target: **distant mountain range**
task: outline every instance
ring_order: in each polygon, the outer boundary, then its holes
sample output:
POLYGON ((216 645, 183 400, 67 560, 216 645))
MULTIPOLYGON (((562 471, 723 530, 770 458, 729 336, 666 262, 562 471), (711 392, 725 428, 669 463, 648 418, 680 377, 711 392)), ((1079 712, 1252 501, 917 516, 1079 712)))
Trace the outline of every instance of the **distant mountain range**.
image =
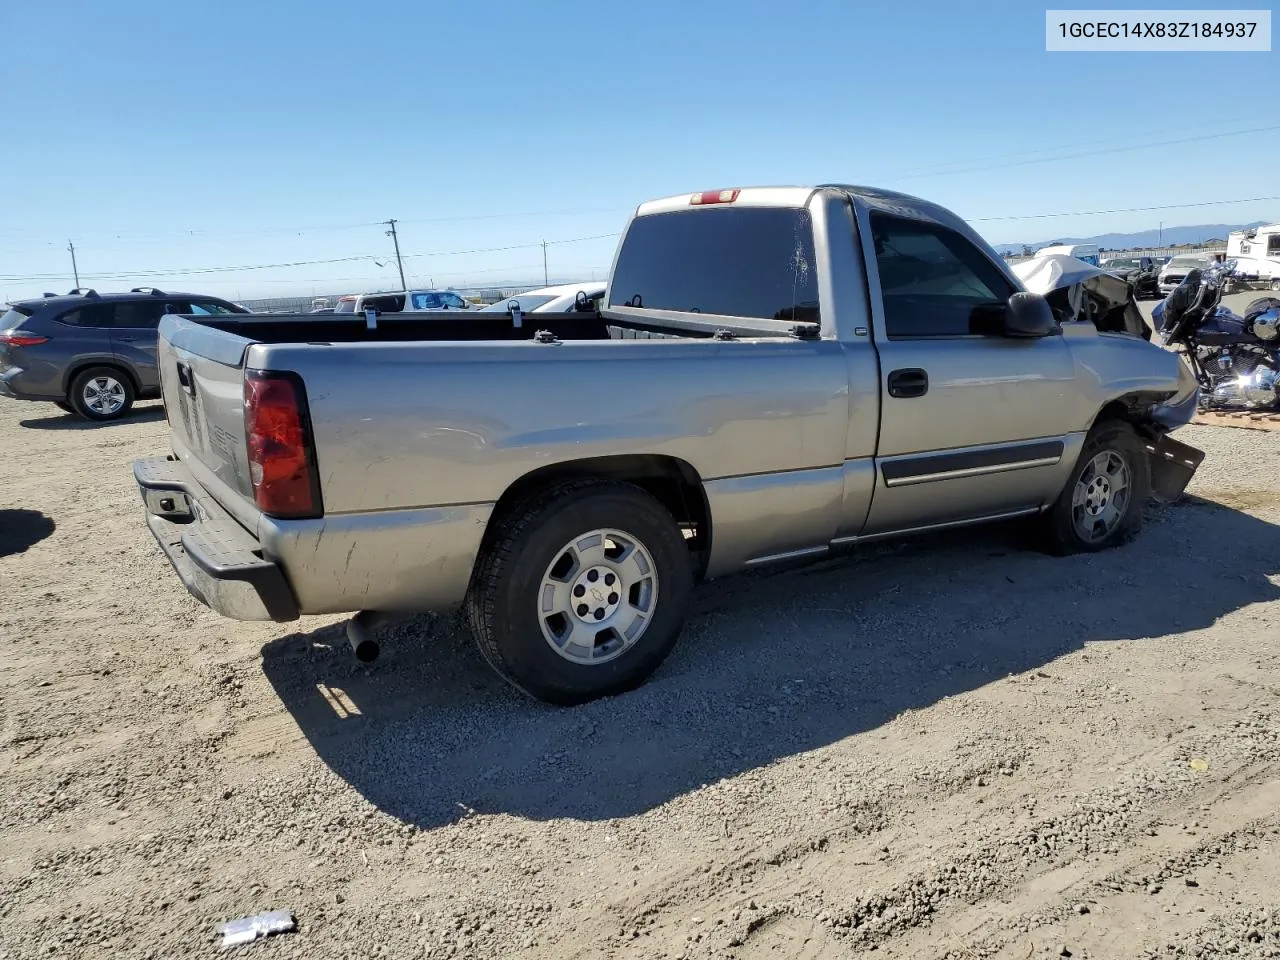
POLYGON ((1030 243, 1002 243, 993 245, 999 253, 1022 253, 1024 246, 1034 251, 1045 246, 1065 243, 1080 244, 1095 244, 1101 248, 1120 250, 1194 243, 1215 239, 1225 241, 1230 232, 1262 226, 1273 221, 1256 221, 1248 224, 1207 224, 1165 227, 1161 230, 1154 229, 1132 233, 1110 233, 1089 237, 1064 237, 1030 243))

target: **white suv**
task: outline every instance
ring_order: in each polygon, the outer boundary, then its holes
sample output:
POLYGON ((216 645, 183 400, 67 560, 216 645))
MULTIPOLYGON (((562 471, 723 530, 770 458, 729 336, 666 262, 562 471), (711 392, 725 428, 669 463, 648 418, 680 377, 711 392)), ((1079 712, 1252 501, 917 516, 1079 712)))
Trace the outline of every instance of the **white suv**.
POLYGON ((450 291, 430 290, 409 290, 360 295, 356 300, 353 313, 362 314, 369 309, 374 309, 381 313, 398 313, 447 311, 472 309, 473 305, 456 293, 450 291))

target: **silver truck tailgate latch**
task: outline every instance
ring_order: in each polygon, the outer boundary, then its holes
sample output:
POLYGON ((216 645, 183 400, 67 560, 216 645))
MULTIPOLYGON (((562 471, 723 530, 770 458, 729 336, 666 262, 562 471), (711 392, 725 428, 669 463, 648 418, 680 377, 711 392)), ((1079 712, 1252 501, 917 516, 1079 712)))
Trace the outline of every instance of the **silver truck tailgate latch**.
POLYGON ((514 328, 520 328, 522 325, 522 313, 518 303, 511 308, 511 313, 513 325, 514 328))

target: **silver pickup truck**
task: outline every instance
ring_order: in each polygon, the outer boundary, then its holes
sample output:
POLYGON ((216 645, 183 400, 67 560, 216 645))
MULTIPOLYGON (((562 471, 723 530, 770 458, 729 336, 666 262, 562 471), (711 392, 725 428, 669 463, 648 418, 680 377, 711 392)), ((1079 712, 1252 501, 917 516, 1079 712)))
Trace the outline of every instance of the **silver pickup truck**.
POLYGON ((1149 495, 1179 496, 1203 455, 1167 436, 1195 413, 1196 385, 1183 363, 1136 330, 1057 315, 1043 297, 1024 291, 998 255, 964 222, 935 204, 878 189, 829 185, 713 191, 647 202, 637 209, 619 244, 603 309, 560 314, 462 313, 376 316, 166 317, 160 327, 160 368, 173 452, 134 464, 150 528, 190 592, 218 612, 236 619, 288 621, 301 615, 360 611, 349 631, 357 648, 371 649, 367 626, 381 616, 465 607, 481 652, 504 678, 536 698, 567 705, 633 688, 652 674, 676 643, 695 581, 878 538, 1024 516, 1053 552, 1099 551, 1135 534, 1149 495))

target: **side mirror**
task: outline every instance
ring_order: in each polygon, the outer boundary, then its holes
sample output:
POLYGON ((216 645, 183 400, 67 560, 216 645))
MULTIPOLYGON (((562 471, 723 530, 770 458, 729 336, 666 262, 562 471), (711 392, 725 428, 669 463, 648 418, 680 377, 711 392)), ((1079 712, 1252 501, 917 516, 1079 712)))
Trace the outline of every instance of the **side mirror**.
POLYGON ((1001 332, 1003 336, 1014 338, 1041 338, 1059 334, 1061 329, 1048 301, 1041 295, 1025 292, 1016 292, 1009 299, 1004 312, 1001 332))

